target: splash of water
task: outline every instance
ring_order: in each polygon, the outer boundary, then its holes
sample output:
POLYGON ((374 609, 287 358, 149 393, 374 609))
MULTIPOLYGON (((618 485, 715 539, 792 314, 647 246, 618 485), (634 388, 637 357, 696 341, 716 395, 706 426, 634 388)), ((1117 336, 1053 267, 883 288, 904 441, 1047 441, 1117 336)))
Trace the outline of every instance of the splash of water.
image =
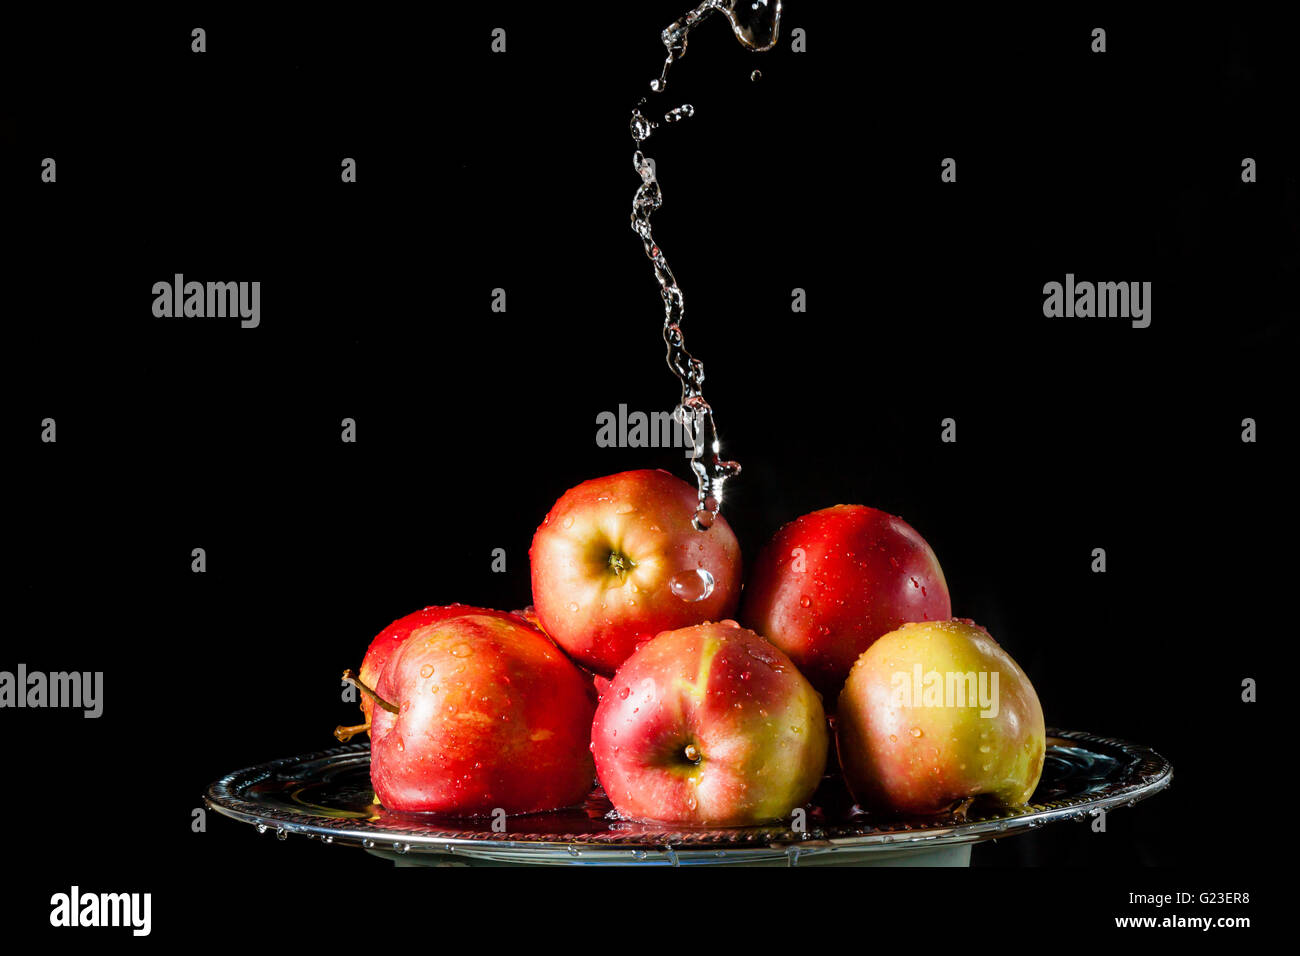
POLYGON ((746 47, 757 52, 764 52, 773 48, 778 40, 783 0, 705 0, 662 31, 661 38, 667 52, 660 77, 650 83, 652 91, 661 92, 666 89, 668 72, 674 62, 686 54, 690 31, 714 13, 720 13, 728 22, 738 40, 746 47))
MULTIPOLYGON (((662 205, 662 193, 654 167, 640 148, 658 126, 641 111, 647 104, 644 98, 633 111, 629 129, 636 145, 634 168, 643 180, 634 197, 631 223, 633 231, 641 238, 646 256, 651 260, 665 309, 663 335, 667 350, 667 363, 681 383, 681 401, 673 414, 693 439, 691 467, 697 479, 698 507, 692 522, 698 530, 707 530, 715 521, 721 506, 724 483, 742 470, 738 462, 722 460, 712 408, 703 396, 704 364, 687 351, 681 325, 684 314, 684 296, 661 249, 654 238, 649 217, 662 205)), ((659 78, 651 82, 651 89, 659 94, 667 88, 667 74, 673 62, 685 55, 690 30, 715 12, 723 14, 740 43, 753 50, 763 52, 776 44, 779 34, 781 0, 706 0, 663 31, 661 37, 668 53, 659 78)), ((695 115, 691 104, 683 104, 664 113, 663 122, 671 126, 695 115)))

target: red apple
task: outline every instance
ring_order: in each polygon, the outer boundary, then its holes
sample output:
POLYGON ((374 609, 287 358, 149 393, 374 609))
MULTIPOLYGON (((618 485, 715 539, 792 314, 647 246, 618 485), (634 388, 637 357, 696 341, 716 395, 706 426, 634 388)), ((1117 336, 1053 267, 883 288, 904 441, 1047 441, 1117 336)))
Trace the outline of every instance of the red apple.
POLYGON ((533 606, 530 605, 524 608, 510 612, 515 616, 520 618, 539 630, 544 630, 533 606))
POLYGON ((534 604, 543 629, 575 660, 599 674, 610 676, 637 646, 659 633, 734 614, 741 586, 739 545, 728 523, 720 516, 707 531, 697 531, 691 523, 697 507, 697 489, 661 470, 638 470, 584 482, 561 496, 536 532, 530 552, 534 604))
POLYGON ((484 816, 499 808, 509 814, 530 813, 575 805, 585 798, 595 781, 588 737, 595 706, 587 683, 574 665, 542 634, 509 614, 477 613, 452 617, 416 628, 390 657, 373 691, 377 700, 372 716, 371 779, 380 801, 387 809, 484 816))
POLYGON ((809 800, 821 780, 828 753, 828 733, 820 697, 784 654, 762 638, 729 620, 662 633, 636 651, 618 670, 602 697, 592 729, 592 747, 599 779, 615 808, 626 818, 676 824, 710 826, 742 826, 784 818, 809 800))
MULTIPOLYGON (((608 683, 608 679, 602 675, 596 673, 585 667, 578 665, 579 670, 588 684, 588 689, 594 700, 598 701, 603 689, 608 683)), ((545 632, 533 606, 529 605, 525 609, 513 611, 512 613, 543 633, 545 632)))
MULTIPOLYGON (((480 614, 514 617, 503 612, 456 603, 446 606, 429 606, 393 621, 376 635, 369 646, 361 664, 358 675, 360 682, 371 688, 375 687, 385 665, 392 654, 414 630, 449 618, 466 614, 480 614)), ((335 731, 335 736, 344 741, 370 728, 372 721, 373 701, 369 695, 362 693, 359 702, 365 718, 363 725, 338 727, 335 731)))
POLYGON ((984 629, 967 620, 909 624, 878 639, 857 661, 839 698, 836 731, 839 757, 849 789, 862 805, 885 811, 922 814, 942 811, 965 798, 986 795, 1006 804, 1022 804, 1030 799, 1042 772, 1046 742, 1044 719, 1038 698, 1026 674, 984 629))
POLYGON ((746 590, 741 620, 787 653, 806 677, 830 700, 838 693, 855 661, 877 638, 910 621, 945 620, 951 616, 949 593, 939 562, 925 540, 902 519, 863 505, 839 505, 801 516, 780 529, 760 554, 746 590))

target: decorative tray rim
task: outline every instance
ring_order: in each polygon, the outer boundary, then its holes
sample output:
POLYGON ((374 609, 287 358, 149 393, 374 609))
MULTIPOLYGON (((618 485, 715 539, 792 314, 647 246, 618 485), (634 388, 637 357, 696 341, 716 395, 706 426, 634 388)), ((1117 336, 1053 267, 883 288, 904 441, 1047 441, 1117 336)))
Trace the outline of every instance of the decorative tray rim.
POLYGON ((335 843, 404 854, 410 852, 453 853, 460 849, 566 851, 571 855, 601 850, 662 852, 666 849, 731 851, 804 849, 884 849, 923 845, 927 847, 972 843, 1030 831, 1057 820, 1078 820, 1121 805, 1130 806, 1165 789, 1172 782, 1173 764, 1153 749, 1122 739, 1048 728, 1048 748, 1076 744, 1117 752, 1130 758, 1121 778, 1098 793, 1014 807, 983 809, 958 820, 949 814, 931 821, 920 818, 866 822, 832 823, 810 819, 805 830, 797 831, 781 825, 695 830, 688 828, 639 829, 635 832, 562 833, 496 832, 456 829, 443 818, 435 822, 446 829, 388 819, 379 827, 366 820, 349 820, 281 810, 245 798, 241 792, 292 765, 341 757, 368 756, 369 744, 351 744, 266 762, 229 773, 208 785, 204 804, 229 818, 256 825, 261 833, 273 829, 281 840, 294 833, 335 843))

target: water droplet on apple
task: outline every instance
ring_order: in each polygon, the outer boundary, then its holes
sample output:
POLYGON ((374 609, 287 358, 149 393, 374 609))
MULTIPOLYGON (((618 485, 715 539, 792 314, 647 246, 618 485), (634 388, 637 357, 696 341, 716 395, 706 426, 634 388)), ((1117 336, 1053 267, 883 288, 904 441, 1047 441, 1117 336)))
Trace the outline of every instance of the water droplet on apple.
POLYGON ((471 646, 465 643, 458 643, 450 649, 451 655, 458 658, 465 658, 473 654, 473 650, 471 646))
POLYGON ((915 727, 910 730, 912 737, 919 738, 923 736, 922 730, 918 727, 915 727))
POLYGON ((800 597, 799 603, 801 607, 808 608, 812 604, 811 599, 806 594, 800 597))
POLYGON ((624 515, 632 513, 637 510, 631 503, 624 503, 615 508, 615 515, 624 515))
POLYGON ((421 667, 420 672, 421 677, 428 678, 432 676, 434 672, 434 668, 433 665, 426 663, 421 667))
POLYGON ((897 736, 893 734, 891 734, 889 738, 891 742, 897 742, 897 736))
POLYGON ((572 528, 575 519, 571 516, 567 516, 562 523, 562 527, 566 529, 572 528))
POLYGON ((749 657, 764 664, 778 672, 783 670, 780 659, 774 652, 768 650, 765 642, 759 642, 755 644, 747 644, 745 649, 749 657))
POLYGON ((989 753, 990 749, 989 745, 984 744, 979 747, 979 751, 982 753, 989 753))
POLYGON ((685 602, 693 603, 706 599, 713 593, 715 586, 715 579, 709 571, 703 568, 696 568, 679 572, 671 577, 669 581, 669 588, 674 595, 685 602))
POLYGON ((571 612, 576 612, 580 609, 576 602, 571 602, 567 605, 567 609, 571 612))
POLYGON ((625 700, 629 696, 630 692, 630 687, 625 686, 619 690, 619 698, 625 700))

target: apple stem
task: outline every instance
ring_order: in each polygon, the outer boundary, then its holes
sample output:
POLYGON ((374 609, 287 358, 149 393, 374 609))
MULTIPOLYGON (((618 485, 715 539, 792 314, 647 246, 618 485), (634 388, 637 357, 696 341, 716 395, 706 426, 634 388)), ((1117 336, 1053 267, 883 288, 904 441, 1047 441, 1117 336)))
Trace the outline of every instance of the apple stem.
POLYGON ((397 706, 382 698, 371 688, 358 678, 350 668, 343 672, 342 679, 352 684, 372 698, 376 704, 391 713, 397 714, 400 710, 397 706))
POLYGON ((368 719, 365 723, 357 725, 345 726, 340 725, 334 729, 334 736, 341 742, 345 743, 351 740, 355 736, 363 732, 369 731, 371 725, 368 719))
POLYGON ((608 560, 610 566, 621 582, 625 577, 636 565, 630 558, 618 551, 611 551, 608 560))

